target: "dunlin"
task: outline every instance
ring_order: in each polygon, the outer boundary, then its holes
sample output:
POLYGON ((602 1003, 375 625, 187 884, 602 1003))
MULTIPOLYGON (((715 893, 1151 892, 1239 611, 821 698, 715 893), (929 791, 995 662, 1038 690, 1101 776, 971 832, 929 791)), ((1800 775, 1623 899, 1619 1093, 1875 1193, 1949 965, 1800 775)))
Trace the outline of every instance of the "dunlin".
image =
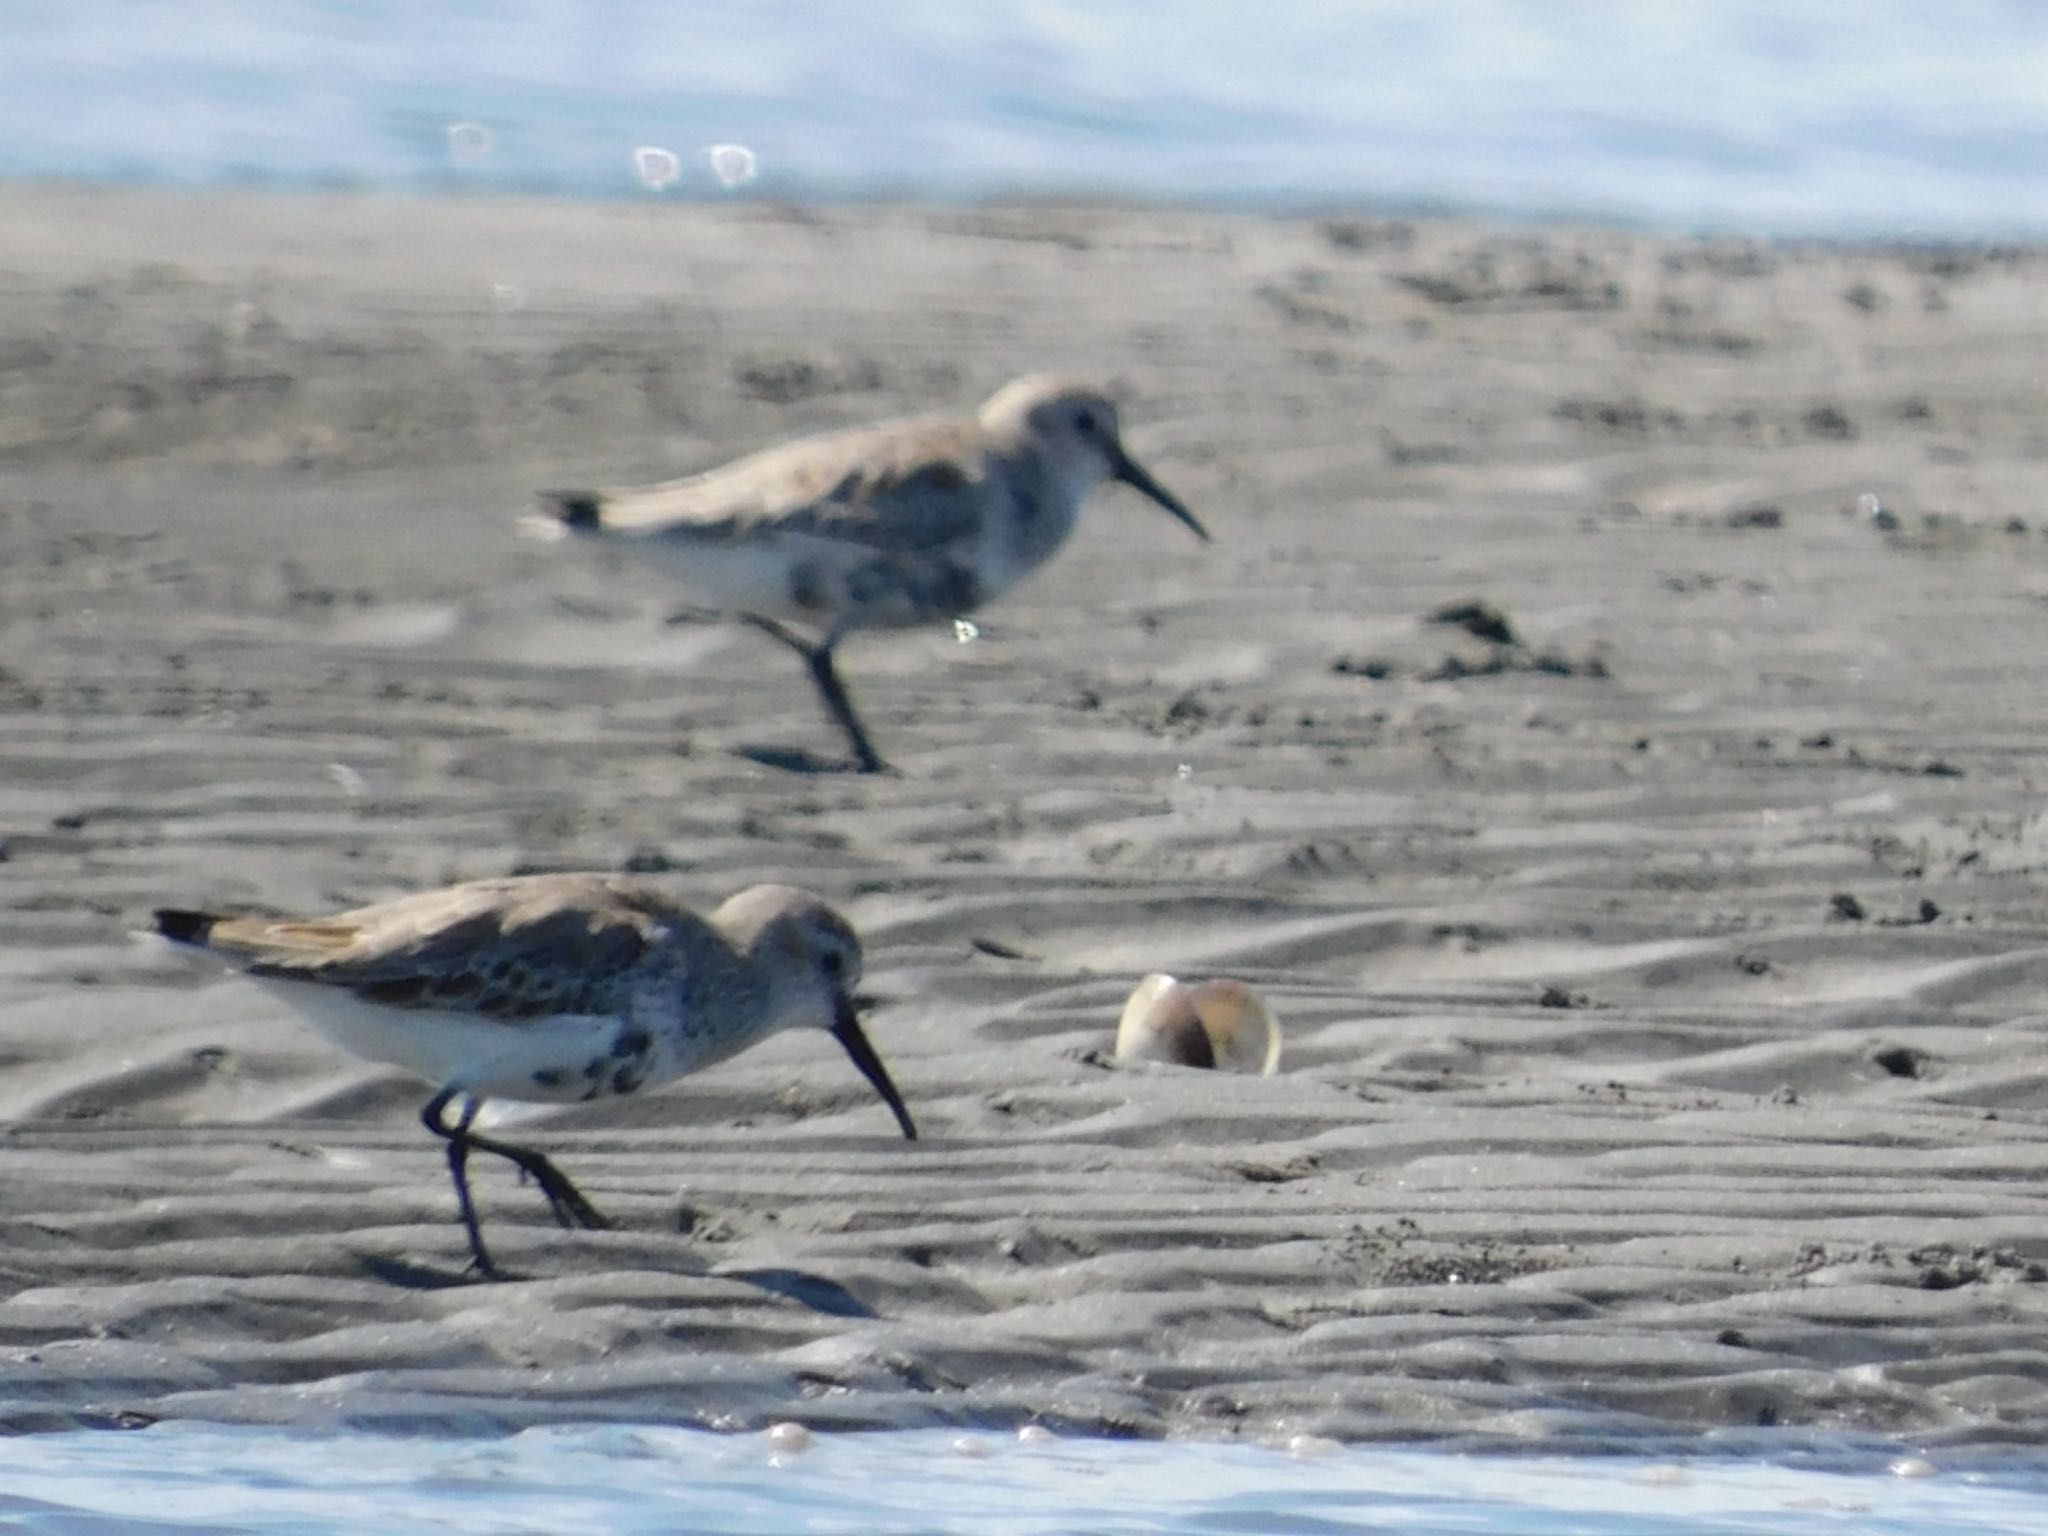
POLYGON ((478 1272, 499 1275, 483 1241, 465 1170, 472 1150, 503 1156, 533 1177, 562 1226, 603 1227, 606 1221, 544 1154, 478 1133, 471 1126, 486 1097, 565 1103, 631 1094, 724 1060, 785 1027, 828 1028, 894 1113, 906 1138, 917 1135, 904 1103, 858 1021, 854 991, 862 965, 859 941, 846 920, 815 896, 786 886, 758 885, 729 898, 707 920, 640 881, 606 874, 553 874, 470 882, 313 919, 277 921, 171 908, 155 912, 156 932, 179 945, 206 950, 263 985, 343 1050, 410 1071, 438 1088, 420 1118, 445 1143, 462 1221, 478 1272))
POLYGON ((858 629, 909 627, 968 614, 1046 562, 1065 542, 1089 493, 1104 480, 1122 480, 1155 501, 1206 541, 1210 537, 1194 515, 1135 462, 1121 443, 1116 406, 1100 391, 1064 378, 1032 376, 1005 385, 971 418, 921 418, 800 440, 688 478, 635 489, 553 492, 542 496, 548 515, 527 524, 536 533, 610 536, 661 562, 697 604, 744 619, 797 651, 863 772, 884 767, 834 668, 835 647, 858 629))

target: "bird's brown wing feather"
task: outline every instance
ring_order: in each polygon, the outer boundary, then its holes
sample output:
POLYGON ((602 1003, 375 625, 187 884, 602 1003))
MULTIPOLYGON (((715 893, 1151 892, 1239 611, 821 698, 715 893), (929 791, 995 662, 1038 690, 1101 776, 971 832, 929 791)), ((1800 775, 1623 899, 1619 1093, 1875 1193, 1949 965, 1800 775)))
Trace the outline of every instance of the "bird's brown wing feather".
POLYGON ((214 925, 208 947, 238 960, 251 975, 341 987, 387 1007, 458 1008, 492 1018, 519 1020, 563 1012, 616 1012, 633 980, 628 974, 665 930, 700 921, 633 883, 586 876, 563 876, 524 881, 479 882, 400 898, 327 918, 278 922, 239 918, 214 925))
POLYGON ((601 530, 636 537, 739 542, 763 536, 810 535, 866 545, 879 552, 910 553, 939 549, 977 531, 975 512, 959 492, 985 478, 989 470, 973 423, 936 420, 909 422, 810 439, 763 452, 697 476, 650 486, 597 493, 601 530))

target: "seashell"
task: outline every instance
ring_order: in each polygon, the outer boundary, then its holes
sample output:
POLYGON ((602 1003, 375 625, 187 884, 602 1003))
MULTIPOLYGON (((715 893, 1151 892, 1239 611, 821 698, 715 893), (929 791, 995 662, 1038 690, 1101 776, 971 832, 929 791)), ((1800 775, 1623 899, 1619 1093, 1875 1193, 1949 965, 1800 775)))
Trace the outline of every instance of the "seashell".
POLYGON ((1276 1071, 1281 1049, 1281 1029, 1277 1019, 1254 990, 1240 981, 1220 979, 1187 985, 1161 972, 1145 976, 1130 996, 1120 1017, 1114 1054, 1119 1062, 1155 1061, 1265 1076, 1276 1071))
POLYGON ((1188 989, 1211 1045, 1217 1069, 1255 1075, 1270 1075, 1277 1071, 1281 1052, 1282 1034, 1279 1021, 1261 997, 1247 984, 1231 979, 1215 979, 1196 984, 1188 989))
POLYGON ((1120 1018, 1114 1054, 1117 1061, 1158 1061, 1211 1069, 1215 1064, 1213 1047, 1196 1010, 1189 988, 1163 972, 1146 975, 1130 995, 1120 1018))

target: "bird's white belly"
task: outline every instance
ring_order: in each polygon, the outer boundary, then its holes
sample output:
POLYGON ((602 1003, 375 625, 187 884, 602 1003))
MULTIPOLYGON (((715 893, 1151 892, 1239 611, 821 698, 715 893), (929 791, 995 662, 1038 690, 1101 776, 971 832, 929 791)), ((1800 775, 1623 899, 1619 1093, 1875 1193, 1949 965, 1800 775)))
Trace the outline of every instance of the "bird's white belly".
POLYGON ((628 1025, 613 1016, 555 1015, 526 1021, 500 1022, 461 1012, 435 1009, 402 1009, 365 1002, 342 988, 250 977, 263 990, 292 1009, 328 1041, 353 1055, 404 1069, 437 1088, 454 1087, 476 1095, 544 1102, 571 1102, 635 1089, 650 1076, 647 1065, 616 1056, 613 1048, 628 1025))
POLYGON ((649 568, 674 581, 691 602, 716 611, 751 614, 823 630, 842 624, 857 628, 903 628, 938 622, 973 611, 1035 568, 996 537, 922 551, 882 551, 862 543, 788 533, 734 543, 690 540, 674 536, 647 539, 634 550, 648 557, 649 568))
POLYGON ((630 546, 633 554, 645 559, 649 568, 676 585, 690 602, 723 613, 749 613, 790 622, 829 623, 842 601, 846 571, 868 552, 819 540, 759 538, 736 543, 668 538, 653 538, 630 546))

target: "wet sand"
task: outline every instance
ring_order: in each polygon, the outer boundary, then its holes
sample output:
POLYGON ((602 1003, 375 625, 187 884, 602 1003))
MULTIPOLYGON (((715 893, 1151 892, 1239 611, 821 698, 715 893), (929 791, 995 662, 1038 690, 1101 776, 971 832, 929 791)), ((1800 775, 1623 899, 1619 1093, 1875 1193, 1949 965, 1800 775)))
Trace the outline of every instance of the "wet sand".
POLYGON ((2039 252, 1792 248, 1579 230, 1056 207, 838 210, 119 193, 0 187, 0 1046, 0 1426, 28 1428, 170 1417, 467 1428, 598 1417, 714 1424, 1046 1423, 1079 1432, 1424 1439, 1569 1448, 1737 1431, 1875 1431, 1931 1447, 2036 1444, 2048 1429, 2048 906, 2037 669, 2048 612, 2048 268, 2039 252), (492 1248, 522 1281, 471 1285, 440 1151, 416 1125, 421 1086, 336 1054, 249 988, 208 984, 127 937, 160 902, 306 911, 472 876, 564 867, 639 868, 706 902, 758 879, 795 879, 844 904, 868 940, 873 1035, 926 1134, 911 1146, 828 1039, 789 1037, 662 1093, 522 1125, 620 1225, 569 1235, 499 1166, 476 1172, 492 1248), (798 432, 973 404, 1010 375, 1043 367, 1116 385, 1133 449, 1218 535, 1206 549, 1129 491, 1104 492, 1063 556, 958 640, 950 629, 849 642, 843 668, 895 776, 786 772, 749 750, 838 748, 792 658, 743 628, 666 621, 676 595, 590 554, 512 536, 536 488, 675 475, 798 432), (1263 1080, 1109 1062, 1124 995, 1149 970, 1252 981, 1285 1021, 1281 1073, 1263 1080), (1430 615, 1478 602, 1508 624, 1500 641, 1430 615))

